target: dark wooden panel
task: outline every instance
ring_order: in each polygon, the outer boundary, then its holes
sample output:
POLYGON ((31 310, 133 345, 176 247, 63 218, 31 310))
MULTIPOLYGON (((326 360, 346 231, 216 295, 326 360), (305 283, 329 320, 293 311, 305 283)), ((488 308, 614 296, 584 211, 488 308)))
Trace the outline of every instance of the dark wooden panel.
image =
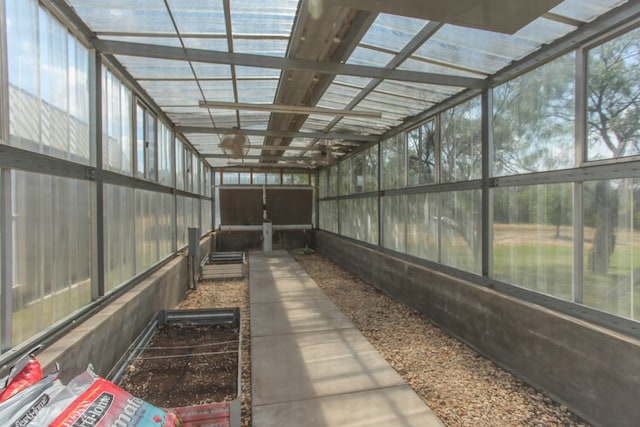
MULTIPOLYGON (((313 198, 313 189, 278 187, 267 187, 266 191, 267 199, 267 215, 274 225, 288 225, 311 224, 312 220, 313 198)), ((234 188, 220 188, 220 201, 221 225, 260 225, 263 221, 263 189, 234 187, 234 188)))

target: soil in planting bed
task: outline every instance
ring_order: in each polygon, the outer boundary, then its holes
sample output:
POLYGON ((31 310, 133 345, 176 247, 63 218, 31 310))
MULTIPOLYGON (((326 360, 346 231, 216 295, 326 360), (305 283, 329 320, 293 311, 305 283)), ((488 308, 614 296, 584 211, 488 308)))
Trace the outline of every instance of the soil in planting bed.
POLYGON ((168 408, 189 406, 233 400, 237 397, 239 332, 238 327, 233 325, 203 325, 176 323, 169 323, 160 326, 143 352, 126 367, 120 386, 133 395, 161 407, 168 408))

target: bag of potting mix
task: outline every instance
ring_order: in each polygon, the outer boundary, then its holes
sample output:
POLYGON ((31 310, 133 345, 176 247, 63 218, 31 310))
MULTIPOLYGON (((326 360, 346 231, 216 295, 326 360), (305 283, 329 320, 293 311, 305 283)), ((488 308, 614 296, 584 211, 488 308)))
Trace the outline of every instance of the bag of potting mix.
POLYGON ((96 375, 90 366, 87 370, 70 381, 68 385, 49 402, 28 425, 38 427, 116 427, 175 427, 180 425, 178 418, 174 413, 165 411, 143 400, 133 396, 113 383, 96 375))

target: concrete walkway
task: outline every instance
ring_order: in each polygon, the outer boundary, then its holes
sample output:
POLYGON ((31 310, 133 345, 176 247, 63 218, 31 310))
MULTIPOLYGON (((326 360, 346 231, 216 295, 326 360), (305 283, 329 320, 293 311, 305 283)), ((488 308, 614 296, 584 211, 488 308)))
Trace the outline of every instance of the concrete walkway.
POLYGON ((387 426, 442 427, 442 423, 316 284, 285 250, 266 253, 252 253, 249 257, 251 332, 252 414, 254 427, 387 426))

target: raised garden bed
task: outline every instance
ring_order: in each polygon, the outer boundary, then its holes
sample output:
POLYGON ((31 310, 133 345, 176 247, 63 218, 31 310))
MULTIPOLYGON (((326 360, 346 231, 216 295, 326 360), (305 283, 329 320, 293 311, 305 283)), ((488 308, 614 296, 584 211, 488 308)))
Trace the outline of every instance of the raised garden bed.
POLYGON ((191 424, 182 424, 195 426, 204 425, 240 425, 240 402, 241 354, 240 313, 238 308, 229 309, 177 310, 160 312, 143 331, 107 378, 133 395, 160 407, 175 409, 178 414, 199 414, 191 424))
POLYGON ((204 280, 226 279, 237 278, 243 278, 245 274, 245 257, 244 252, 213 252, 203 259, 200 265, 201 271, 201 279, 204 280))

